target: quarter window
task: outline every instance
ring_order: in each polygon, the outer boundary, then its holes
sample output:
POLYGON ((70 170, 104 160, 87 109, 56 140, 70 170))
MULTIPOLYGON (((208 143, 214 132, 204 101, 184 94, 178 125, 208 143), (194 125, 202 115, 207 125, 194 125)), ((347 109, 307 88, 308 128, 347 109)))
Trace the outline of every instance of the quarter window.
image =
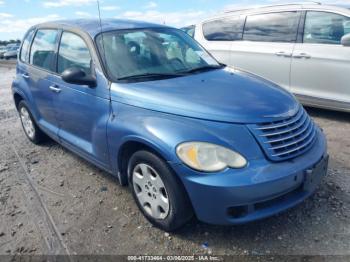
POLYGON ((311 11, 307 12, 305 24, 303 43, 332 44, 341 44, 341 39, 345 34, 350 33, 350 18, 340 15, 332 13, 311 11))
POLYGON ((34 32, 34 29, 33 29, 29 31, 23 41, 23 42, 20 54, 20 60, 23 62, 29 63, 29 54, 30 46, 34 32))
POLYGON ((243 32, 244 20, 242 17, 235 17, 233 18, 228 18, 220 19, 208 22, 203 24, 203 33, 205 38, 210 41, 228 41, 241 40, 243 32))
POLYGON ((91 58, 89 50, 86 44, 82 38, 75 34, 67 32, 64 32, 62 36, 59 50, 58 59, 58 73, 61 73, 67 69, 74 67, 77 67, 85 71, 86 74, 91 74, 91 67, 90 69, 91 58))
POLYGON ((53 67, 53 63, 55 55, 56 42, 58 31, 56 30, 42 29, 44 30, 38 30, 34 39, 30 54, 30 63, 41 68, 48 69, 46 70, 54 71, 53 67))
POLYGON ((297 33, 300 14, 297 12, 281 12, 277 13, 273 13, 257 15, 248 16, 247 19, 244 31, 243 39, 250 41, 273 42, 295 42, 297 37, 297 33))
POLYGON ((192 37, 194 37, 195 31, 195 25, 190 25, 192 26, 185 27, 180 29, 182 30, 192 37))

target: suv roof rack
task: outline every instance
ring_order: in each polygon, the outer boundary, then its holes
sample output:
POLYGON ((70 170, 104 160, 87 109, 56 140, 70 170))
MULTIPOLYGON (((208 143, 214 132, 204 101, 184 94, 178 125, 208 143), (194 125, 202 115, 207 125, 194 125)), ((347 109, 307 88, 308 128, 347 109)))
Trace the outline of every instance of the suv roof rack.
POLYGON ((282 4, 266 5, 257 6, 249 8, 250 7, 239 9, 224 10, 224 13, 236 12, 249 10, 254 9, 264 8, 277 7, 285 6, 309 4, 322 5, 322 3, 321 2, 313 1, 303 1, 305 2, 300 2, 286 3, 282 4))

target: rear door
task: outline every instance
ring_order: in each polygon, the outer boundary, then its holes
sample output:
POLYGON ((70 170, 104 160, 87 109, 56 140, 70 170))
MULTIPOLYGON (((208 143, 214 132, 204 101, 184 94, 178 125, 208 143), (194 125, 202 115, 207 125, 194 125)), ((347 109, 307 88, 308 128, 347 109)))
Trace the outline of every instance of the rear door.
MULTIPOLYGON (((37 118, 37 121, 40 127, 48 134, 56 138, 58 131, 58 124, 53 103, 53 96, 54 94, 50 88, 54 72, 54 63, 57 45, 57 40, 59 32, 57 29, 39 29, 37 31, 32 44, 29 56, 29 64, 23 65, 22 77, 26 79, 27 84, 30 89, 30 92, 32 96, 32 103, 34 112, 37 118)), ((21 52, 21 56, 25 56, 21 52)))
POLYGON ((329 12, 317 11, 306 11, 304 32, 301 43, 296 44, 293 54, 291 73, 291 90, 306 104, 322 106, 333 108, 350 108, 350 47, 341 46, 341 37, 350 32, 350 17, 343 15, 329 12))
MULTIPOLYGON (((19 59, 18 59, 16 76, 19 81, 20 81, 20 85, 19 85, 23 90, 24 93, 30 94, 30 87, 33 83, 30 78, 28 73, 29 67, 29 61, 30 47, 35 33, 35 29, 30 29, 32 30, 28 31, 23 40, 22 46, 20 52, 19 59)), ((36 108, 31 107, 30 109, 32 113, 36 116, 37 111, 36 108)), ((32 98, 33 97, 27 97, 27 99, 31 102, 32 98)))
POLYGON ((85 38, 73 32, 63 31, 59 45, 57 63, 57 74, 54 79, 52 85, 57 91, 54 98, 54 102, 60 127, 59 132, 59 137, 62 143, 72 150, 76 151, 98 165, 108 170, 109 164, 108 151, 106 137, 106 127, 110 111, 108 83, 101 72, 95 72, 95 68, 91 52, 94 45, 90 42, 90 47, 85 38), (87 75, 95 75, 97 79, 97 87, 91 87, 84 85, 70 84, 63 81, 61 75, 65 70, 71 68, 79 68, 84 70, 87 75))
POLYGON ((289 90, 290 86, 290 77, 291 57, 295 45, 301 13, 297 11, 285 11, 279 12, 248 15, 246 19, 242 41, 235 41, 232 45, 232 54, 231 59, 234 66, 251 72, 269 80, 289 90))

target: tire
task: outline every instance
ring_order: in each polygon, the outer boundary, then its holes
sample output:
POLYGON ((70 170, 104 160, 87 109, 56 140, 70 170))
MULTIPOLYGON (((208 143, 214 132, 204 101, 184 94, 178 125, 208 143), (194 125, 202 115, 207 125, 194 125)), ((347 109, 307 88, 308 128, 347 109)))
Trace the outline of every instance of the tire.
POLYGON ((18 106, 18 110, 23 130, 28 139, 35 144, 39 144, 47 140, 47 136, 40 130, 35 121, 26 103, 22 100, 19 104, 18 106))
POLYGON ((136 203, 143 215, 155 226, 165 231, 173 231, 181 227, 189 221, 193 216, 193 210, 184 187, 176 176, 163 160, 149 151, 141 150, 133 154, 129 161, 128 166, 129 186, 136 203))

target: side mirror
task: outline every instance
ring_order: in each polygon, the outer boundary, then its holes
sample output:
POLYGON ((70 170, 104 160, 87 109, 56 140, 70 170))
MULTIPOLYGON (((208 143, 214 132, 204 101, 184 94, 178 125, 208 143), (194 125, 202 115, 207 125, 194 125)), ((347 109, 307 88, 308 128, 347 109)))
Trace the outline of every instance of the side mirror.
POLYGON ((62 78, 65 82, 73 84, 82 85, 87 85, 90 87, 96 87, 97 84, 96 79, 94 76, 85 74, 85 71, 80 68, 76 67, 72 67, 65 70, 62 74, 62 78))
POLYGON ((350 46, 350 33, 345 35, 341 38, 341 44, 344 46, 350 46))

